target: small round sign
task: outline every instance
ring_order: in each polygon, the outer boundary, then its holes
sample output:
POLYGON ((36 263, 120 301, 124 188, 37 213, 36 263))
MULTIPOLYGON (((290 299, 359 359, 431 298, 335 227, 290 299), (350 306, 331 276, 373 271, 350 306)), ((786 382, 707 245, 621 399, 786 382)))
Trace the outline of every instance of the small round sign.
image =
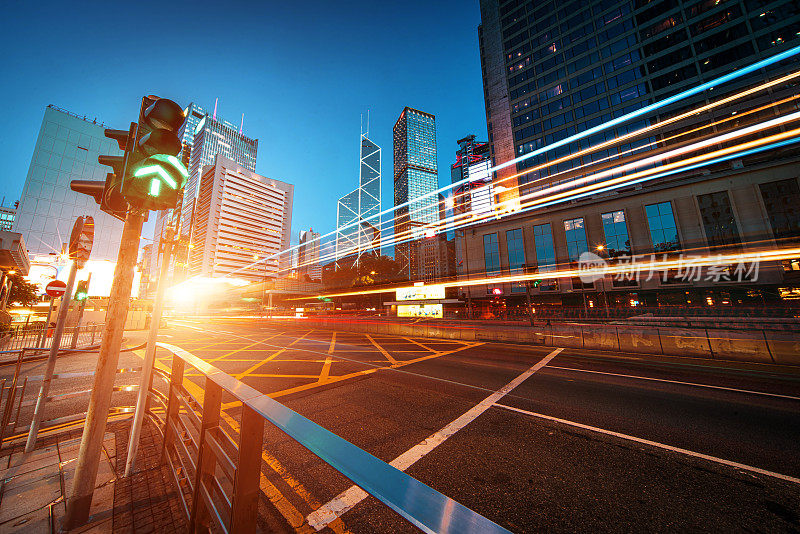
POLYGON ((45 291, 49 296, 54 297, 60 297, 65 293, 66 289, 66 283, 62 281, 58 280, 53 280, 46 285, 45 291))

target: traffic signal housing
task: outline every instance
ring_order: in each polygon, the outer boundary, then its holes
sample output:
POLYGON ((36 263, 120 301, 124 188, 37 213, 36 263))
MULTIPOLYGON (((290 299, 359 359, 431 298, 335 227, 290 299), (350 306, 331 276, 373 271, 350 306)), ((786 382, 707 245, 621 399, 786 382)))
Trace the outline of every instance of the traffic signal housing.
POLYGON ((76 290, 74 296, 74 300, 80 302, 87 300, 88 296, 88 284, 86 280, 82 280, 78 282, 76 290))
POLYGON ((133 142, 126 154, 125 171, 121 186, 122 194, 131 206, 143 209, 158 210, 175 208, 188 178, 188 172, 182 161, 176 157, 181 151, 181 142, 178 134, 185 121, 183 109, 173 101, 152 96, 143 97, 133 142))
POLYGON ((129 131, 109 129, 104 131, 105 136, 115 140, 123 154, 118 156, 102 155, 98 157, 98 162, 112 167, 114 173, 107 174, 105 181, 74 180, 70 183, 71 190, 92 196, 99 205, 102 211, 124 222, 127 212, 128 204, 122 195, 121 188, 122 178, 125 166, 125 159, 134 138, 136 125, 132 123, 129 131))

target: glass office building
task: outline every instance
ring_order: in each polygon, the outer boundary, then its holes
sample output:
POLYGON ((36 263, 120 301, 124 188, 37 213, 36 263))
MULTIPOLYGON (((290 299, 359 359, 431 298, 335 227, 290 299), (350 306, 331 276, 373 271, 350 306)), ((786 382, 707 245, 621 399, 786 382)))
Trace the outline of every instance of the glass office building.
POLYGON ((99 155, 117 155, 121 154, 116 142, 104 136, 106 126, 96 120, 90 120, 53 106, 47 106, 35 146, 13 227, 13 231, 22 234, 31 256, 59 254, 69 239, 73 225, 77 217, 87 215, 94 217, 95 227, 94 242, 91 253, 91 259, 116 261, 122 233, 123 223, 100 210, 98 205, 92 197, 74 192, 70 188, 71 180, 90 180, 105 181, 109 168, 99 164, 97 160, 99 155))
MULTIPOLYGON (((526 272, 544 275, 528 287, 534 304, 586 314, 600 308, 734 306, 791 298, 800 288, 800 258, 778 262, 762 262, 758 276, 721 277, 712 265, 689 278, 677 268, 638 278, 606 275, 588 283, 576 278, 547 279, 547 272, 575 268, 583 252, 594 252, 612 265, 651 256, 673 259, 692 254, 708 255, 767 246, 782 247, 800 242, 800 211, 794 207, 800 198, 797 171, 800 144, 777 145, 761 152, 745 151, 744 143, 757 143, 795 127, 777 126, 745 136, 744 128, 797 112, 799 59, 795 55, 664 105, 663 100, 800 45, 800 4, 790 0, 580 0, 566 1, 480 0, 482 21, 478 31, 490 152, 493 164, 513 163, 492 176, 496 201, 516 200, 516 210, 472 227, 458 253, 471 273, 513 274, 524 258, 526 272), (660 104, 656 109, 581 138, 583 132, 651 105, 660 104), (579 137, 551 150, 547 148, 573 136, 579 137), (554 200, 538 204, 539 195, 552 195, 554 200), (730 157, 710 159, 715 151, 730 157), (714 137, 730 133, 732 137, 717 141, 714 137)), ((486 289, 496 289, 505 296, 507 309, 525 312, 525 300, 514 295, 513 282, 495 286, 463 288, 489 312, 492 305, 486 289)))
MULTIPOLYGON (((684 90, 786 49, 789 42, 800 43, 800 4, 792 0, 581 0, 565 1, 481 0, 482 23, 479 31, 487 120, 492 156, 497 164, 508 161, 684 90)), ((650 124, 651 118, 630 121, 596 135, 525 160, 499 173, 498 179, 507 178, 503 185, 511 187, 514 179, 509 176, 650 124)), ((530 183, 563 172, 587 162, 575 159, 519 176, 517 180, 522 194, 533 189, 530 183)), ((661 119, 685 107, 696 106, 715 95, 706 92, 661 111, 661 119)), ((661 132, 654 138, 642 138, 621 150, 667 144, 670 132, 661 132)), ((724 93, 770 76, 770 68, 725 85, 724 93)), ((604 153, 594 152, 587 161, 616 156, 618 149, 612 148, 604 153)), ((698 117, 697 122, 712 122, 713 116, 698 117)), ((772 70, 779 71, 783 65, 775 65, 772 70)))
MULTIPOLYGON (((422 237, 424 231, 423 227, 438 222, 438 205, 436 196, 421 197, 438 189, 436 131, 435 116, 406 106, 393 127, 394 163, 394 204, 398 206, 409 203, 395 211, 394 234, 396 240, 401 241, 422 237)), ((415 272, 413 257, 415 248, 405 243, 397 243, 395 247, 395 258, 409 265, 409 272, 415 272)))
POLYGON ((365 133, 361 133, 360 145, 359 188, 340 198, 337 205, 337 230, 335 243, 337 267, 343 264, 343 260, 349 265, 357 261, 363 253, 369 253, 380 255, 381 226, 381 150, 365 133))
POLYGON ((191 225, 200 183, 200 176, 205 165, 214 165, 215 157, 219 154, 235 162, 250 171, 255 171, 258 141, 247 137, 233 124, 207 112, 192 103, 187 116, 187 121, 183 136, 185 143, 191 138, 191 148, 188 160, 189 177, 183 196, 181 212, 181 234, 185 236, 191 235, 191 225), (190 135, 188 127, 194 123, 194 129, 190 135))

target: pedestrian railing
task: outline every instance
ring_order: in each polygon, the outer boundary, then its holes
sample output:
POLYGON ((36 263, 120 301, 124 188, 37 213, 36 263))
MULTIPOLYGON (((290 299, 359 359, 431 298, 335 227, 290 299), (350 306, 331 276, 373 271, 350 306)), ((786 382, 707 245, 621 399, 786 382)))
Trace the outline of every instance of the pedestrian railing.
MULTIPOLYGON (((21 349, 10 351, 0 351, 0 366, 8 370, 0 370, 0 434, 0 449, 11 441, 23 439, 29 430, 33 411, 44 375, 29 373, 31 364, 44 361, 47 355, 47 349, 43 347, 21 349)), ((42 431, 53 430, 69 430, 85 418, 94 371, 67 371, 55 372, 52 378, 58 386, 52 390, 45 399, 46 413, 57 415, 41 422, 42 431), (63 401, 72 401, 69 405, 62 404, 63 401)), ((129 417, 135 408, 131 405, 117 405, 110 410, 109 417, 129 417)), ((59 351, 59 363, 66 354, 97 352, 96 345, 80 349, 66 349, 59 351)), ((117 369, 118 375, 123 381, 136 382, 127 375, 140 373, 141 367, 117 369)), ((114 385, 114 391, 125 392, 136 392, 139 386, 131 384, 114 385)), ((134 350, 142 347, 135 347, 127 350, 134 350)))
POLYGON ((169 373, 157 369, 153 377, 160 377, 168 389, 165 393, 156 388, 150 388, 148 416, 159 422, 163 430, 163 459, 169 465, 191 532, 211 530, 224 532, 251 533, 257 529, 261 470, 265 423, 270 423, 367 492, 394 510, 411 523, 426 532, 491 533, 508 531, 484 517, 395 468, 288 408, 279 402, 239 381, 179 347, 163 343, 157 343, 173 355, 169 373), (238 437, 233 437, 221 427, 223 394, 242 404, 238 437), (194 378, 199 376, 203 390, 202 400, 193 397, 184 385, 190 374, 194 378), (154 411, 156 407, 163 409, 163 419, 154 411))
MULTIPOLYGON (((43 322, 37 322, 26 325, 13 325, 7 330, 0 334, 0 350, 11 351, 28 347, 47 348, 52 344, 54 326, 48 326, 43 322)), ((90 323, 90 324, 74 327, 65 327, 61 346, 74 348, 81 346, 94 344, 101 336, 103 324, 90 323)))

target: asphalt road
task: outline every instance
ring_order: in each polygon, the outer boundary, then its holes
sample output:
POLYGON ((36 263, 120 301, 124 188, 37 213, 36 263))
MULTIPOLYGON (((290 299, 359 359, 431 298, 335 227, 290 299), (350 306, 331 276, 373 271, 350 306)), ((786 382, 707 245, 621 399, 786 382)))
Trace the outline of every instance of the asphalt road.
MULTIPOLYGON (((765 365, 516 345, 462 342, 312 330, 251 320, 174 319, 159 339, 189 351, 387 462, 400 458, 407 473, 514 532, 565 531, 718 531, 800 532, 800 369, 765 365), (458 419, 458 429, 437 447, 426 446, 410 462, 400 456, 458 419), (519 384, 508 392, 477 410, 476 405, 516 379, 519 384)), ((262 486, 284 516, 267 526, 313 532, 310 524, 340 532, 416 532, 414 527, 373 498, 347 500, 353 507, 328 525, 327 504, 353 484, 274 428, 266 429, 262 486)), ((236 403, 225 404, 227 424, 239 418, 236 403)), ((189 372, 189 379, 201 390, 203 378, 189 372)), ((233 434, 238 428, 235 422, 227 427, 233 434)))

